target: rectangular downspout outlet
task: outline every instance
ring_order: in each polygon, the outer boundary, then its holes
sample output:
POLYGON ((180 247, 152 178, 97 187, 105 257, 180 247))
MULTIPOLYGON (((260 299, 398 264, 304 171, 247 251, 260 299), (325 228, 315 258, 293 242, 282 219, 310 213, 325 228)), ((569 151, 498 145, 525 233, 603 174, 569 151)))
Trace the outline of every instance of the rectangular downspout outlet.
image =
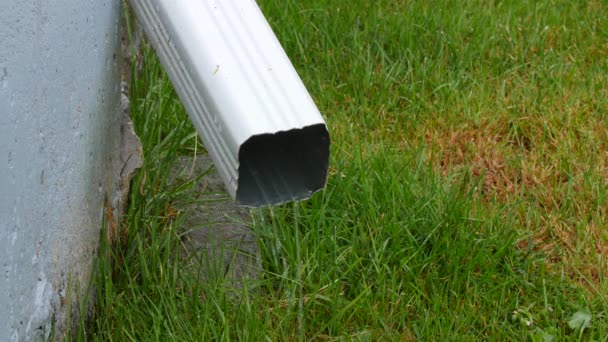
POLYGON ((130 0, 131 4, 148 37, 213 160, 227 190, 239 204, 247 206, 264 206, 307 198, 325 186, 328 169, 330 138, 325 122, 255 1, 251 0, 130 0))

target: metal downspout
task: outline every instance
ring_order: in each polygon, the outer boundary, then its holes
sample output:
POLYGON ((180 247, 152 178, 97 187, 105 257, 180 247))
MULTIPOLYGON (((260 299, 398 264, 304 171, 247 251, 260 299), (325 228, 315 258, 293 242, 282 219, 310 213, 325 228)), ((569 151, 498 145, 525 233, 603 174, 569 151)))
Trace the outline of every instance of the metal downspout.
POLYGON ((324 187, 328 170, 330 138, 325 122, 255 1, 251 0, 130 0, 131 4, 151 43, 157 53, 189 115, 211 156, 228 191, 238 203, 248 206, 270 205, 307 198, 324 187))

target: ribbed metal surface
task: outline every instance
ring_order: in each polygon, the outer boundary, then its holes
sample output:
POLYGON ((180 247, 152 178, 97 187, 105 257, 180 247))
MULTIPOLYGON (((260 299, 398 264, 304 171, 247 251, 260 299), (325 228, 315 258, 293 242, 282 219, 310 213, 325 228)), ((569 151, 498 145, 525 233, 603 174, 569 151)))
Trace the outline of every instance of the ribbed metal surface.
POLYGON ((135 11, 185 107, 212 157, 229 193, 241 204, 255 206, 278 203, 305 198, 324 186, 329 158, 329 137, 324 121, 254 0, 132 0, 131 4, 135 11))

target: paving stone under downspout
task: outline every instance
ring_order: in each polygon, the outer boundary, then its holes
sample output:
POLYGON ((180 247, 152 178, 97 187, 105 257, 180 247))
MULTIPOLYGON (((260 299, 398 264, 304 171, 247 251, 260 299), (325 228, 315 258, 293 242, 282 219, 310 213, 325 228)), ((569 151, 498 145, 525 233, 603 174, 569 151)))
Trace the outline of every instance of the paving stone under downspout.
POLYGON ((227 287, 241 288, 247 283, 254 283, 259 278, 262 268, 261 255, 257 244, 256 237, 250 227, 252 222, 250 213, 248 209, 237 206, 225 190, 222 180, 214 168, 210 157, 205 155, 193 157, 179 157, 173 167, 170 176, 171 184, 178 185, 194 179, 198 176, 203 175, 181 199, 174 203, 174 207, 182 212, 183 217, 180 221, 179 231, 182 236, 182 247, 181 254, 187 261, 188 268, 201 275, 202 281, 210 281, 218 278, 226 280, 227 287))

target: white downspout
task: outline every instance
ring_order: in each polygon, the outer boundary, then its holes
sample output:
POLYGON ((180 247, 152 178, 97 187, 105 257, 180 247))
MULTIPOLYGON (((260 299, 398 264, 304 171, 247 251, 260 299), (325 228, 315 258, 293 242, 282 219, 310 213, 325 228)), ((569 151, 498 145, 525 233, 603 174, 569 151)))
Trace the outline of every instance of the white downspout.
POLYGON ((130 2, 152 45, 155 49, 190 117, 216 165, 228 191, 238 203, 248 206, 262 206, 307 198, 325 186, 329 159, 329 133, 321 115, 256 3, 252 0, 131 0, 130 2))

